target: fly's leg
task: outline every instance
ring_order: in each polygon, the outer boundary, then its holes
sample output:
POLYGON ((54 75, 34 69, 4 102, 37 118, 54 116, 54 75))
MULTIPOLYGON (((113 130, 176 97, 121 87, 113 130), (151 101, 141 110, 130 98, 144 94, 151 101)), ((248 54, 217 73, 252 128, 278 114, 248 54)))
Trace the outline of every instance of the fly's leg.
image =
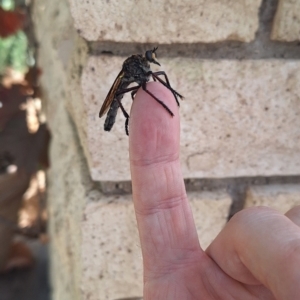
POLYGON ((171 91, 175 99, 178 106, 180 106, 180 104, 178 100, 177 95, 175 92, 176 91, 172 89, 168 81, 167 84, 162 80, 158 77, 155 76, 157 75, 152 74, 152 77, 155 82, 157 78, 160 83, 161 83, 171 91))
POLYGON ((172 91, 178 96, 182 99, 184 98, 184 97, 171 87, 169 80, 165 72, 163 71, 159 71, 157 72, 151 72, 152 77, 154 77, 161 83, 167 87, 172 91), (167 82, 165 82, 158 77, 159 76, 161 75, 164 76, 166 81, 167 82))
POLYGON ((136 86, 122 90, 115 94, 118 95, 116 96, 132 91, 131 94, 132 101, 133 99, 134 101, 134 97, 137 92, 137 90, 141 87, 139 86, 136 86))
POLYGON ((151 74, 154 78, 158 78, 156 77, 161 75, 165 77, 165 80, 168 86, 171 87, 169 80, 165 72, 163 71, 157 71, 159 72, 154 72, 151 74))
POLYGON ((130 88, 123 89, 117 92, 116 95, 117 96, 124 94, 131 91, 136 93, 137 91, 140 87, 140 85, 137 85, 139 86, 135 86, 130 88))
POLYGON ((180 106, 180 104, 178 100, 177 96, 181 98, 182 100, 183 96, 176 91, 171 87, 170 83, 166 74, 164 71, 160 71, 158 72, 151 72, 150 74, 155 82, 156 80, 156 79, 162 84, 170 90, 173 94, 178 106, 180 106), (157 76, 162 75, 165 77, 165 82, 160 78, 157 76))
POLYGON ((133 101, 135 96, 135 95, 137 92, 137 90, 135 90, 131 92, 131 97, 133 101))
POLYGON ((167 75, 162 71, 158 72, 156 72, 151 74, 154 81, 156 81, 156 79, 162 84, 170 90, 173 94, 175 99, 178 106, 180 106, 180 104, 177 97, 178 95, 181 99, 182 97, 182 96, 174 90, 172 88, 169 82, 167 75), (160 75, 164 75, 165 77, 166 82, 165 82, 157 76, 160 75))
POLYGON ((146 83, 145 81, 142 85, 143 90, 151 96, 160 104, 165 108, 172 117, 174 116, 173 112, 169 109, 165 103, 159 99, 149 91, 146 87, 146 83))
POLYGON ((120 91, 116 93, 116 98, 124 116, 126 118, 125 125, 125 131, 127 136, 129 136, 128 123, 129 125, 129 116, 125 109, 124 108, 118 96, 119 96, 128 92, 132 91, 131 94, 132 98, 140 87, 141 86, 133 86, 135 87, 128 88, 121 90, 120 91))
POLYGON ((129 116, 128 114, 124 108, 119 98, 117 98, 118 103, 120 108, 121 108, 123 114, 126 119, 125 124, 125 131, 127 136, 129 136, 128 124, 129 122, 129 116))

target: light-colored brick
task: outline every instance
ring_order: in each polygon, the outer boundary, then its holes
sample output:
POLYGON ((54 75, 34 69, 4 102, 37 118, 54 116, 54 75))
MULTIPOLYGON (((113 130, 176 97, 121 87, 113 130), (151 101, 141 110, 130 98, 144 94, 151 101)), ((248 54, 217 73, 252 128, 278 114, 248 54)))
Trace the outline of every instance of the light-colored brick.
POLYGON ((213 192, 192 192, 188 193, 188 197, 193 213, 194 219, 200 242, 202 248, 206 249, 223 228, 227 221, 232 201, 229 195, 224 191, 217 191, 213 192))
POLYGON ((285 213, 290 209, 295 206, 300 205, 300 185, 290 184, 277 184, 279 185, 259 186, 254 186, 249 188, 247 192, 246 197, 245 207, 260 206, 266 206, 274 208, 283 213, 285 213))
POLYGON ((71 10, 74 20, 75 26, 80 32, 84 38, 90 41, 107 41, 126 42, 149 43, 185 43, 208 42, 215 42, 227 40, 235 40, 248 42, 254 39, 258 26, 258 11, 262 0, 215 0, 209 1, 181 0, 165 0, 161 1, 157 0, 149 1, 144 0, 138 1, 127 0, 120 2, 115 0, 105 1, 92 1, 70 0, 71 10))
MULTIPOLYGON (((103 197, 99 192, 93 191, 87 196, 94 201, 87 205, 84 213, 85 215, 82 225, 82 266, 83 270, 81 283, 83 295, 83 299, 95 300, 102 299, 113 299, 138 295, 142 295, 142 258, 135 217, 133 203, 130 196, 111 196, 103 200, 94 202, 103 197)), ((202 247, 205 249, 217 235, 226 223, 231 202, 230 198, 224 191, 215 192, 189 193, 188 195, 193 212, 197 230, 199 235, 202 247)))
POLYGON ((300 0, 279 0, 278 6, 273 25, 271 37, 274 40, 284 41, 289 42, 296 41, 300 41, 300 0))
MULTIPOLYGON (((85 217, 82 226, 83 239, 82 242, 82 265, 83 269, 82 278, 82 292, 83 299, 88 299, 92 300, 121 298, 127 296, 142 295, 142 259, 136 222, 131 195, 129 196, 114 196, 108 197, 103 201, 90 203, 85 210, 85 217)), ((92 196, 97 200, 102 197, 100 193, 94 192, 92 196)))
MULTIPOLYGON (((300 84, 300 61, 264 60, 246 60, 242 61, 224 60, 217 61, 182 58, 158 59, 167 73, 174 88, 185 96, 180 108, 181 120, 181 156, 183 173, 186 178, 291 175, 299 174, 300 170, 300 84)), ((90 57, 84 70, 82 80, 82 90, 85 109, 77 114, 82 125, 77 129, 85 131, 87 140, 82 142, 89 149, 87 154, 91 175, 94 180, 113 181, 130 180, 128 152, 128 139, 124 132, 124 116, 120 113, 111 132, 104 132, 103 127, 104 119, 97 118, 100 108, 111 86, 121 67, 124 58, 107 56, 90 57)), ((123 101, 128 111, 131 104, 130 95, 126 95, 123 101)), ((74 110, 77 102, 73 102, 74 110)))

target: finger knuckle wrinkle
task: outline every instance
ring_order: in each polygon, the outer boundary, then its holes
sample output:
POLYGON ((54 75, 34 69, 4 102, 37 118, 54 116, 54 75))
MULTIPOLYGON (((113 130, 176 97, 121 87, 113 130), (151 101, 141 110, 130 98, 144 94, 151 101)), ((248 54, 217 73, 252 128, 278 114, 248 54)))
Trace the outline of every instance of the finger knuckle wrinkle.
POLYGON ((143 210, 136 211, 138 214, 146 216, 153 215, 157 214, 161 212, 175 209, 182 205, 183 198, 186 197, 183 195, 178 195, 180 196, 176 196, 165 198, 163 198, 156 202, 155 205, 148 206, 144 207, 143 210))
POLYGON ((143 167, 151 166, 160 165, 171 163, 177 161, 179 157, 177 153, 173 153, 175 154, 167 154, 151 158, 135 159, 131 159, 131 162, 134 166, 143 167))
POLYGON ((158 204, 157 207, 158 210, 168 210, 176 208, 182 205, 182 201, 184 196, 182 195, 177 195, 179 196, 175 196, 161 199, 158 204))

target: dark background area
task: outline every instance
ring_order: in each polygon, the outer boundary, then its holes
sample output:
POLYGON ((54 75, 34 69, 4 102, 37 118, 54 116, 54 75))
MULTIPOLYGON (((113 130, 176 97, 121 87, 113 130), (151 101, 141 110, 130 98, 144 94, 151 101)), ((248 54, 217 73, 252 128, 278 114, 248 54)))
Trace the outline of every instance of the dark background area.
POLYGON ((33 266, 28 268, 22 269, 16 269, 9 272, 0 275, 0 300, 50 300, 50 291, 48 269, 48 249, 47 245, 44 245, 35 239, 34 241, 27 241, 26 243, 32 251, 34 258, 34 262, 33 266))

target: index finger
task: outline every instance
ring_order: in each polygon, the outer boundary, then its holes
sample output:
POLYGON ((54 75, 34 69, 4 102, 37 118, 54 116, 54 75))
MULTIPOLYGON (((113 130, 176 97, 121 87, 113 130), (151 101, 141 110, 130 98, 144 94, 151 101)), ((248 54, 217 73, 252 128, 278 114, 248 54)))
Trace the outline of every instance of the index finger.
POLYGON ((173 117, 154 99, 144 91, 140 89, 135 98, 131 111, 129 145, 134 204, 144 261, 145 272, 161 268, 185 258, 187 253, 191 254, 193 250, 199 250, 199 243, 190 207, 188 203, 183 179, 180 166, 179 154, 180 129, 178 108, 172 93, 160 83, 152 82, 147 84, 147 89, 165 103, 175 115, 173 117))

